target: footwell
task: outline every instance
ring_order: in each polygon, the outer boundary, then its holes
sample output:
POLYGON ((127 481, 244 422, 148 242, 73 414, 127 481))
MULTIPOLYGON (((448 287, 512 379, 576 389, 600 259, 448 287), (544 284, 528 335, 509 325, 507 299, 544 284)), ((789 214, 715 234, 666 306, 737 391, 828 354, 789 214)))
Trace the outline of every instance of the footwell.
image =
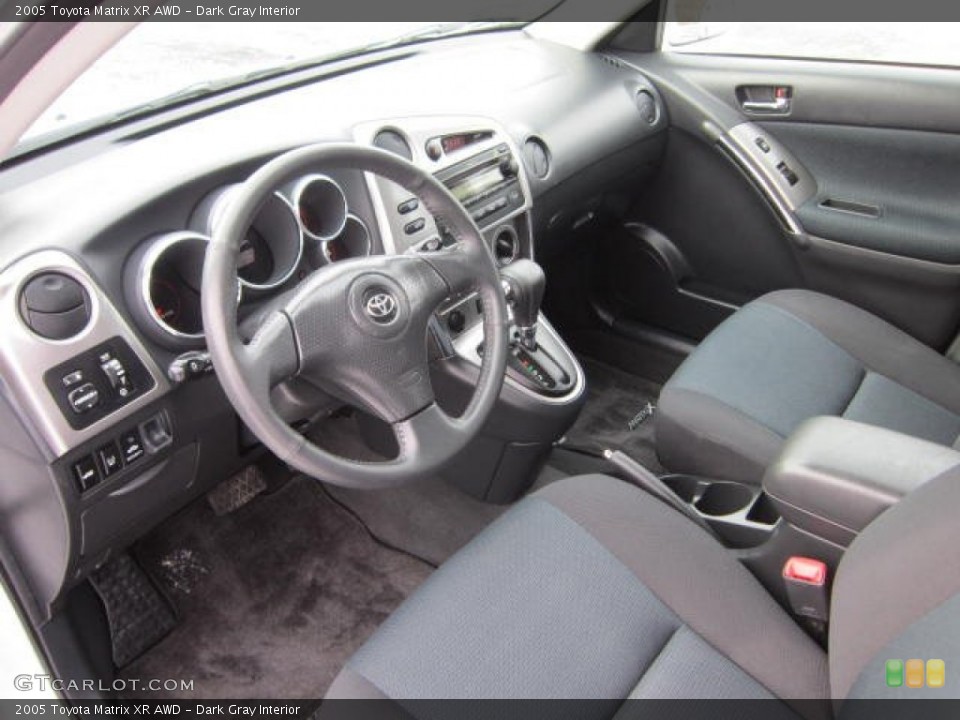
MULTIPOLYGON (((193 680, 193 691, 174 693, 180 698, 321 698, 345 661, 431 572, 430 565, 377 543, 354 517, 330 500, 316 480, 297 478, 228 515, 217 517, 206 502, 199 501, 142 541, 136 549, 137 558, 179 610, 180 625, 158 645, 123 670, 123 677, 193 680)), ((157 698, 164 693, 145 694, 157 698)))

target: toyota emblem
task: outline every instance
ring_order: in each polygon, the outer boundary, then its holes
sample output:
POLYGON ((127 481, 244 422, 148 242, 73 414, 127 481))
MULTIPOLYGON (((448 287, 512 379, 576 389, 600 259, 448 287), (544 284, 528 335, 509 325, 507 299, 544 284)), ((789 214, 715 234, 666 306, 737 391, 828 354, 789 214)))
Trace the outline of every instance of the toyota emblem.
POLYGON ((396 319, 398 312, 398 304, 394 296, 387 292, 378 292, 369 296, 365 303, 365 312, 375 323, 387 325, 396 319))

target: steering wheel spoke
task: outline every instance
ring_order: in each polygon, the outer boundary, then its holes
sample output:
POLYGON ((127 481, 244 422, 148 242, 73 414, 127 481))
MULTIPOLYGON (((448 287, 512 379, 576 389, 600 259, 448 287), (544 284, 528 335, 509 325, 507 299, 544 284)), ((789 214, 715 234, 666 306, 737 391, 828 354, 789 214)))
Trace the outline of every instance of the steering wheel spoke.
POLYGON ((462 242, 452 247, 428 253, 423 253, 418 256, 434 270, 443 281, 445 287, 442 297, 433 298, 437 305, 448 297, 467 294, 477 289, 483 279, 487 279, 480 274, 483 268, 482 257, 472 248, 462 242))
POLYGON ((280 383, 291 378, 299 372, 299 355, 296 336, 289 317, 283 311, 276 311, 270 315, 260 327, 250 342, 242 346, 240 354, 243 370, 251 383, 266 389, 267 392, 280 383))

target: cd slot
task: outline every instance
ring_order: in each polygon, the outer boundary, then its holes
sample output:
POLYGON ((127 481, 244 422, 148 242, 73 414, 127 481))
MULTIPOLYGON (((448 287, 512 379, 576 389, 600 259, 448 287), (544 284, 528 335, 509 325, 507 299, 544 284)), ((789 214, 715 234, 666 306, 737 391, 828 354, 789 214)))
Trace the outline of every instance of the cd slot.
POLYGON ((469 198, 463 204, 469 209, 479 204, 489 198, 500 193, 514 182, 511 180, 504 180, 504 181, 493 187, 469 198))

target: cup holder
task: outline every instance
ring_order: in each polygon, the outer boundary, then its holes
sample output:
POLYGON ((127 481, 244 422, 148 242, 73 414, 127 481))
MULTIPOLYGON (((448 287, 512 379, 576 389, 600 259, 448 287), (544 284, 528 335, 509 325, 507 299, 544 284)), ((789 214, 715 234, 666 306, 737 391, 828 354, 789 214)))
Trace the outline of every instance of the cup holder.
POLYGON ((663 477, 662 482, 675 494, 687 504, 694 504, 702 491, 702 482, 696 478, 688 476, 677 475, 663 477))
POLYGON ((754 500, 757 492, 746 486, 738 483, 722 482, 709 484, 694 505, 703 515, 713 517, 721 517, 735 514, 747 508, 754 500))
POLYGON ((670 475, 660 478, 662 483, 706 520, 729 548, 754 548, 766 542, 772 535, 779 523, 780 516, 773 504, 759 488, 731 481, 719 481, 684 475, 670 475))

